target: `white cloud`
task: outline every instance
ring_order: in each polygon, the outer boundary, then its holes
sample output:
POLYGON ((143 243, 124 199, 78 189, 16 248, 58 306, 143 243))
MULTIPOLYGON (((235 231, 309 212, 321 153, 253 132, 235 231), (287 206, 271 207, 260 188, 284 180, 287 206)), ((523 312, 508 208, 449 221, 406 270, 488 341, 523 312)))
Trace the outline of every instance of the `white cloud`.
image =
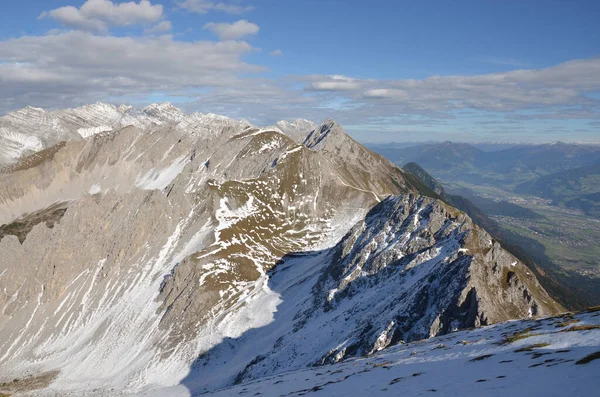
POLYGON ((364 80, 341 76, 311 76, 300 79, 307 80, 306 89, 316 91, 334 91, 357 102, 372 102, 381 105, 390 105, 406 111, 445 111, 456 109, 472 108, 493 111, 514 111, 520 109, 533 109, 550 106, 585 106, 599 103, 583 94, 600 91, 600 57, 572 61, 548 68, 533 70, 518 70, 509 72, 470 76, 435 76, 421 80, 364 80))
POLYGON ((273 57, 279 56, 283 56, 283 52, 279 49, 277 49, 269 53, 270 56, 275 56, 273 57))
POLYGON ((61 7, 50 11, 45 11, 38 18, 44 18, 48 17, 53 19, 67 27, 78 29, 96 31, 105 31, 111 26, 126 26, 139 24, 146 25, 159 21, 163 15, 163 6, 159 4, 153 5, 149 0, 140 0, 139 4, 133 1, 124 3, 116 4, 109 0, 88 0, 78 9, 72 6, 61 7))
POLYGON ((508 66, 517 67, 527 67, 531 65, 529 63, 510 58, 489 57, 478 60, 481 62, 492 64, 508 66))
POLYGON ((211 42, 207 41, 191 42, 178 41, 169 36, 133 38, 129 37, 98 36, 87 32, 72 31, 55 35, 39 36, 25 36, 0 42, 0 84, 2 88, 0 99, 0 112, 29 104, 47 107, 60 107, 106 99, 112 97, 139 98, 154 92, 174 92, 242 84, 238 74, 261 72, 266 68, 244 62, 242 56, 256 50, 247 43, 238 41, 211 42))
POLYGON ((309 89, 317 91, 346 91, 357 90, 362 87, 363 83, 357 79, 345 76, 339 75, 329 75, 325 76, 319 77, 318 76, 317 81, 314 81, 310 84, 309 89))
POLYGON ((169 32, 172 28, 172 24, 170 21, 166 20, 160 22, 151 28, 145 29, 145 33, 152 34, 160 34, 169 32))
POLYGON ((229 14, 241 14, 250 11, 255 8, 251 6, 245 6, 238 4, 227 2, 229 3, 221 2, 215 2, 207 0, 185 0, 179 3, 179 7, 195 13, 205 14, 211 11, 218 11, 223 12, 229 14))
POLYGON ((221 40, 236 40, 248 35, 257 34, 261 28, 257 25, 246 20, 240 20, 233 23, 208 23, 203 28, 204 30, 208 30, 219 36, 221 40))

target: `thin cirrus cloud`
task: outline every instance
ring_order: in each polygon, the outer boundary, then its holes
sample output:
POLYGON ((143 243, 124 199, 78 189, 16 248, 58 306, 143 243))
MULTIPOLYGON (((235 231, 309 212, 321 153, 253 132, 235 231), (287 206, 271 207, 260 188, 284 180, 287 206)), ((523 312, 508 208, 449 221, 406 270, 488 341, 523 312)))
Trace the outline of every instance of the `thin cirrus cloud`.
POLYGON ((215 2, 207 0, 185 0, 178 3, 179 7, 188 11, 201 14, 205 14, 212 11, 218 11, 235 15, 244 13, 253 10, 254 6, 246 6, 229 2, 215 2))
POLYGON ((532 65, 529 63, 514 59, 510 58, 488 57, 486 58, 479 59, 480 62, 491 64, 507 66, 518 67, 527 67, 532 65))
POLYGON ((508 72, 469 76, 434 76, 420 80, 369 80, 355 79, 344 76, 311 76, 304 78, 306 82, 305 89, 311 91, 333 92, 348 97, 355 101, 397 106, 401 109, 412 111, 446 111, 469 108, 491 111, 508 112, 512 111, 574 106, 586 108, 598 108, 598 101, 592 98, 588 94, 600 91, 600 57, 570 61, 554 66, 541 69, 517 70, 508 72))
POLYGON ((79 8, 68 6, 62 7, 52 10, 43 12, 38 18, 49 18, 53 19, 65 27, 76 29, 103 32, 114 26, 147 25, 155 23, 159 21, 163 18, 163 6, 159 4, 153 4, 148 0, 140 0, 138 4, 134 1, 116 4, 109 0, 88 0, 79 8))
POLYGON ((274 57, 283 56, 283 51, 282 53, 281 49, 276 49, 269 53, 270 56, 274 57))
POLYGON ((249 35, 254 35, 258 33, 260 29, 259 25, 246 21, 248 20, 240 20, 233 23, 208 23, 203 28, 204 30, 208 30, 217 35, 218 35, 221 40, 236 40, 249 35))
POLYGON ((172 24, 170 21, 166 20, 160 22, 154 26, 150 28, 144 30, 145 33, 150 34, 161 34, 166 33, 172 30, 172 24))

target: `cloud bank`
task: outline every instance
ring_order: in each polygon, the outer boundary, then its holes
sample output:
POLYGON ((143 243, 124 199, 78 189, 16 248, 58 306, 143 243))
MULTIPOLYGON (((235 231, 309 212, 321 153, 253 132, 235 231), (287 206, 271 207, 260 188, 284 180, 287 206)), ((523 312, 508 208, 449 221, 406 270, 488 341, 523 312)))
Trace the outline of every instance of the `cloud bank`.
POLYGON ((133 1, 124 3, 116 4, 109 0, 87 0, 79 9, 72 6, 61 7, 50 11, 45 11, 38 18, 52 18, 64 26, 70 28, 102 32, 113 26, 127 26, 140 24, 145 25, 157 22, 163 17, 163 6, 159 4, 153 5, 149 0, 140 0, 139 4, 133 1))

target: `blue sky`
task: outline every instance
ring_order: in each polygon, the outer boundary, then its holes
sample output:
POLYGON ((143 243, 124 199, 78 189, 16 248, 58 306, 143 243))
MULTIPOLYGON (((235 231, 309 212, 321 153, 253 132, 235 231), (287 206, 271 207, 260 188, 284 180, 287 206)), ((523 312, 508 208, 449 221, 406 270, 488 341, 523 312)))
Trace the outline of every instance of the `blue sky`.
POLYGON ((442 140, 487 141, 600 141, 600 1, 519 0, 440 1, 227 0, 137 0, 133 2, 101 0, 30 0, 16 2, 4 11, 0 31, 0 114, 28 105, 52 108, 71 107, 97 101, 143 106, 151 102, 168 100, 188 111, 215 112, 265 125, 281 119, 306 118, 318 121, 331 116, 343 124, 348 132, 363 142, 442 140))

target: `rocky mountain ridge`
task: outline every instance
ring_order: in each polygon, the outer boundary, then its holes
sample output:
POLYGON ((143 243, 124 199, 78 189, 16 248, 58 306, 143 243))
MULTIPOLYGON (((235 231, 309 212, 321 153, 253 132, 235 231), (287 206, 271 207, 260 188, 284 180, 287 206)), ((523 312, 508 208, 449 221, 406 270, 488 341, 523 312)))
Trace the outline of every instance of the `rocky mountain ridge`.
MULTIPOLYGON (((368 354, 394 343, 446 333, 458 329, 561 310, 520 262, 505 251, 464 214, 435 199, 421 196, 430 190, 392 164, 353 141, 333 119, 316 126, 301 120, 264 129, 217 115, 186 115, 169 105, 151 106, 140 112, 130 108, 92 105, 102 116, 90 110, 57 112, 62 123, 68 118, 76 128, 95 128, 93 133, 64 141, 15 162, 0 171, 0 308, 0 369, 8 376, 54 372, 53 382, 41 393, 66 395, 127 394, 180 384, 195 392, 243 382, 277 372, 368 354), (111 131, 100 131, 109 114, 115 115, 111 131), (301 140, 299 130, 310 126, 301 140)), ((25 114, 20 125, 25 135, 50 137, 41 126, 54 119, 37 110, 27 110, 38 115, 25 131, 25 114)))

